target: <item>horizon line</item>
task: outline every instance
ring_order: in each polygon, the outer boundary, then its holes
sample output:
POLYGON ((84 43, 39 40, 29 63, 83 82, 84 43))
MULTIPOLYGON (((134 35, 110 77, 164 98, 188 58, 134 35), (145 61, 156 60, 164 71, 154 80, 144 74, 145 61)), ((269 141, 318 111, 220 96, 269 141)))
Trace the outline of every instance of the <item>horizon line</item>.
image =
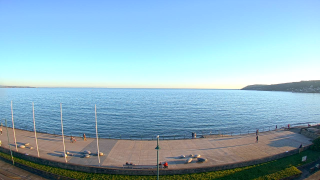
POLYGON ((208 90, 241 90, 238 88, 173 88, 167 87, 169 88, 164 88, 158 87, 160 88, 154 87, 58 87, 60 86, 54 87, 42 87, 24 86, 4 86, 0 85, 0 88, 78 88, 95 89, 191 89, 208 90))

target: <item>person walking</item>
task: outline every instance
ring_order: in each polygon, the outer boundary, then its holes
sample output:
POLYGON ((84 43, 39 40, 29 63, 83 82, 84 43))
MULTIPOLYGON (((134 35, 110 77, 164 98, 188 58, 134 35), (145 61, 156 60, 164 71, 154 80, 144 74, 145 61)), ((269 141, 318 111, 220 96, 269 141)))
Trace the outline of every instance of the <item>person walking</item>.
POLYGON ((259 139, 257 134, 256 139, 256 143, 258 143, 258 139, 259 139))
POLYGON ((256 137, 258 135, 259 131, 259 129, 257 129, 256 132, 256 137))
POLYGON ((87 139, 86 140, 86 136, 87 135, 83 134, 83 140, 86 141, 87 139))
POLYGON ((0 128, 1 136, 2 134, 2 126, 1 124, 0 128))

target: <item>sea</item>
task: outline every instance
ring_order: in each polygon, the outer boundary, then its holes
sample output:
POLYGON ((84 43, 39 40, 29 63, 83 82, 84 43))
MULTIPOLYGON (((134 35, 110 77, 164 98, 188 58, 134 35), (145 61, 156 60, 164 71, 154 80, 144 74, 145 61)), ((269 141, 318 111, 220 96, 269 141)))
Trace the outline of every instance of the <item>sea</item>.
POLYGON ((64 135, 80 136, 84 133, 89 137, 95 137, 97 119, 97 129, 100 138, 154 140, 158 134, 161 139, 183 139, 191 138, 193 132, 199 137, 203 135, 217 134, 232 135, 254 133, 258 128, 260 132, 284 127, 293 126, 318 124, 320 120, 320 94, 312 93, 301 93, 266 91, 233 90, 171 89, 123 89, 101 88, 0 88, 0 115, 2 126, 7 120, 7 126, 12 128, 12 116, 15 128, 31 131, 34 131, 32 102, 34 105, 34 115, 37 132, 56 134, 62 134, 61 118, 62 114, 64 135))

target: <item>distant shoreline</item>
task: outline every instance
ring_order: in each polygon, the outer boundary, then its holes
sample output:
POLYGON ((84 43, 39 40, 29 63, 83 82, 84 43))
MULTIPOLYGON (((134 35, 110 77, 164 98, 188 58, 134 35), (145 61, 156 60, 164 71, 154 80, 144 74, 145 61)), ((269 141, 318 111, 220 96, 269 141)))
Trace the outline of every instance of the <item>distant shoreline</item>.
POLYGON ((215 89, 197 88, 139 88, 121 87, 38 87, 20 86, 0 86, 0 88, 54 88, 70 88, 75 89, 79 88, 88 89, 158 89, 179 90, 241 90, 239 89, 215 89))
POLYGON ((37 87, 23 86, 0 86, 0 88, 35 88, 37 87))

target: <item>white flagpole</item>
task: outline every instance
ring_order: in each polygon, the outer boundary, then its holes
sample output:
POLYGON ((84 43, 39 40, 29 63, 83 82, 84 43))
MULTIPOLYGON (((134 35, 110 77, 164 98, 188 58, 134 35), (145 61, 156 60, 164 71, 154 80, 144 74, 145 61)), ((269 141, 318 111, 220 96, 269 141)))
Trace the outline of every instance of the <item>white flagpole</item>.
POLYGON ((5 124, 7 133, 8 143, 9 147, 12 160, 13 166, 14 164, 14 160, 11 148, 10 143, 8 130, 7 121, 5 118, 5 124))
POLYGON ((12 120, 12 124, 13 128, 14 140, 17 153, 18 152, 16 140, 15 132, 14 123, 13 113, 12 100, 11 102, 11 106, 12 120))
POLYGON ((63 143, 64 153, 63 151, 64 155, 63 153, 65 160, 66 164, 67 162, 67 160, 65 147, 65 143, 63 130, 63 126, 62 113, 62 104, 60 103, 61 117, 61 123, 62 133, 63 143))
POLYGON ((99 164, 100 167, 100 154, 99 149, 98 136, 97 121, 96 106, 95 104, 95 114, 96 128, 96 133, 97 143, 97 147, 98 155, 97 153, 99 164))
POLYGON ((32 101, 33 114, 33 118, 34 128, 35 138, 37 150, 38 157, 40 157, 39 152, 37 138, 36 130, 35 121, 34 107, 34 103, 32 101))

